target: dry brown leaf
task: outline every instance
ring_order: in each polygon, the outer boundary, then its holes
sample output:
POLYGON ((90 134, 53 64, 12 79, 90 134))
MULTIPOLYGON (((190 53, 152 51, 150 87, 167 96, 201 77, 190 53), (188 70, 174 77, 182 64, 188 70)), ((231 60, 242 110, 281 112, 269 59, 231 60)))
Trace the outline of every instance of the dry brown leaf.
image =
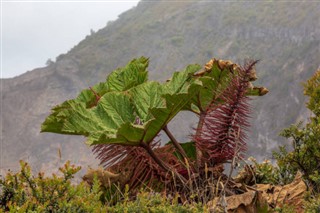
POLYGON ((242 205, 247 206, 251 205, 253 203, 256 193, 252 191, 250 191, 242 194, 230 196, 226 198, 228 206, 227 209, 229 210, 233 210, 237 208, 242 205))
POLYGON ((269 206, 273 208, 280 207, 284 204, 292 205, 296 207, 296 211, 299 212, 303 212, 301 208, 307 188, 306 184, 305 184, 302 179, 302 175, 299 171, 292 183, 282 186, 275 186, 268 184, 257 184, 257 190, 258 190, 262 192, 262 196, 267 200, 269 206))
POLYGON ((255 170, 254 166, 250 165, 245 165, 243 169, 241 170, 240 171, 237 176, 233 178, 235 182, 248 185, 254 185, 255 183, 255 175, 254 177, 255 170))
MULTIPOLYGON (((227 60, 220 60, 213 58, 208 62, 206 63, 203 70, 199 71, 193 75, 198 76, 203 76, 206 72, 210 72, 214 64, 218 65, 219 69, 222 70, 227 68, 232 72, 236 70, 240 71, 239 70, 239 66, 231 61, 227 60)), ((257 78, 256 77, 254 73, 253 73, 251 77, 250 77, 252 80, 257 78)), ((254 70, 253 72, 255 72, 254 70)))
MULTIPOLYGON (((261 192, 253 191, 249 191, 242 194, 229 196, 225 200, 227 204, 226 210, 231 213, 256 213, 260 204, 262 204, 266 202, 263 198, 261 194, 261 192)), ((215 207, 216 205, 221 206, 219 204, 221 200, 219 198, 215 198, 213 201, 208 203, 209 206, 214 206, 210 209, 212 210, 217 209, 221 209, 221 207, 219 208, 215 207)))

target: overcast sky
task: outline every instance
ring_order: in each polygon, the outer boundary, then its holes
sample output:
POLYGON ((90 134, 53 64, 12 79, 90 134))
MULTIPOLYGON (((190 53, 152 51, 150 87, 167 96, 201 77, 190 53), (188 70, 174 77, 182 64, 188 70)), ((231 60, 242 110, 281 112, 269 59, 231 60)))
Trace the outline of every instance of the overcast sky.
POLYGON ((95 31, 106 26, 107 22, 111 20, 116 20, 121 13, 137 5, 138 0, 116 1, 101 0, 99 1, 69 1, 65 0, 55 1, 26 1, 1 0, 1 47, 2 53, 1 78, 10 78, 21 74, 32 69, 45 66, 46 62, 49 58, 53 60, 62 53, 65 53, 77 44, 89 34, 91 29, 95 31))

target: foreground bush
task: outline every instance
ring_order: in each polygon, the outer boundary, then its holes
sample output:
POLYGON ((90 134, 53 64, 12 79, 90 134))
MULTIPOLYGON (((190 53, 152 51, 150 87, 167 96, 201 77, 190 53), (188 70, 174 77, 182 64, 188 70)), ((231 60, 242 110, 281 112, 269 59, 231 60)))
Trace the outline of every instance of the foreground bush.
POLYGON ((293 178, 295 173, 298 171, 302 172, 304 179, 313 191, 315 193, 320 193, 320 142, 319 144, 320 138, 320 69, 304 84, 304 94, 308 96, 309 100, 307 104, 308 108, 313 114, 304 126, 301 121, 298 125, 293 125, 286 129, 284 129, 281 135, 291 140, 293 150, 289 151, 285 146, 281 146, 279 152, 275 152, 274 156, 281 171, 283 171, 284 179, 289 180, 293 178))
POLYGON ((96 179, 91 187, 83 183, 76 185, 71 185, 71 180, 80 169, 80 167, 76 167, 67 162, 64 166, 59 169, 62 174, 61 177, 55 174, 51 177, 45 177, 43 173, 40 172, 36 177, 32 175, 30 167, 27 163, 21 161, 21 171, 15 173, 9 172, 3 180, 0 180, 0 212, 106 212, 106 208, 100 201, 101 194, 99 181, 96 179))
POLYGON ((149 192, 145 192, 141 191, 137 196, 135 200, 130 201, 126 198, 123 202, 119 202, 114 206, 107 208, 111 212, 116 212, 121 213, 125 212, 129 213, 150 212, 164 212, 162 213, 168 212, 191 213, 198 213, 209 212, 208 208, 205 205, 197 203, 189 204, 182 205, 178 203, 178 197, 173 199, 169 199, 165 196, 159 193, 149 192))
MULTIPOLYGON (((59 169, 62 174, 60 178, 55 174, 51 177, 44 177, 44 173, 40 173, 35 177, 33 176, 29 165, 21 160, 21 170, 16 173, 9 172, 3 180, 0 180, 0 187, 1 191, 0 198, 0 212, 205 212, 206 208, 202 204, 186 205, 178 204, 178 197, 170 199, 158 193, 142 191, 139 192, 134 200, 128 195, 128 187, 122 195, 122 199, 114 206, 106 206, 101 200, 104 192, 98 179, 94 178, 93 184, 91 187, 87 184, 83 182, 77 185, 71 184, 72 179, 76 173, 80 170, 80 167, 76 167, 67 162, 64 166, 59 169)), ((122 193, 118 191, 119 195, 122 193)))
POLYGON ((316 213, 320 212, 320 195, 316 195, 318 196, 313 196, 307 199, 307 201, 305 203, 305 212, 308 213, 316 213))
POLYGON ((83 182, 77 185, 71 184, 72 179, 76 173, 80 170, 80 167, 76 167, 67 162, 64 166, 59 169, 62 175, 60 177, 55 174, 50 177, 44 177, 44 173, 40 173, 36 176, 33 176, 29 165, 21 160, 21 170, 16 173, 9 172, 3 180, 0 180, 0 212, 19 212, 23 213, 40 212, 81 212, 85 213, 92 212, 164 212, 206 212, 206 207, 201 204, 191 204, 184 205, 178 204, 178 196, 174 198, 170 199, 158 193, 143 191, 141 190, 134 198, 129 196, 128 186, 124 192, 117 191, 119 199, 115 206, 109 206, 101 201, 106 192, 100 183, 98 178, 94 178, 92 187, 83 182))

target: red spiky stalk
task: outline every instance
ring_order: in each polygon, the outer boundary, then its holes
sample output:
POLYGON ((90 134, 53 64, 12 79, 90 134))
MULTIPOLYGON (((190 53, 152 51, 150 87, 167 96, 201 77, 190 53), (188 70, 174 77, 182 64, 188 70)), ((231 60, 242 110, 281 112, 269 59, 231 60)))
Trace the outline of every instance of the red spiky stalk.
MULTIPOLYGON (((127 146, 112 144, 103 144, 99 145, 94 145, 93 152, 97 154, 97 157, 105 168, 117 173, 122 173, 123 176, 126 172, 127 179, 126 184, 129 184, 130 189, 134 189, 142 184, 146 184, 150 186, 154 183, 165 183, 171 178, 171 174, 168 174, 150 155, 145 148, 136 146, 127 146)), ((178 169, 180 165, 177 158, 173 155, 175 148, 171 145, 167 145, 163 147, 160 147, 160 143, 153 141, 149 146, 161 161, 168 165, 173 169, 178 169)))
POLYGON ((197 133, 194 137, 194 141, 196 142, 197 149, 201 150, 201 161, 211 166, 221 163, 224 163, 232 159, 236 155, 243 153, 246 149, 246 143, 245 141, 247 137, 246 132, 249 126, 248 120, 250 112, 248 101, 249 99, 246 95, 247 90, 251 87, 250 79, 252 79, 253 72, 253 68, 257 61, 246 63, 244 67, 240 67, 238 75, 234 75, 229 85, 221 95, 222 104, 220 103, 211 103, 204 113, 203 118, 202 125, 197 129, 197 133))

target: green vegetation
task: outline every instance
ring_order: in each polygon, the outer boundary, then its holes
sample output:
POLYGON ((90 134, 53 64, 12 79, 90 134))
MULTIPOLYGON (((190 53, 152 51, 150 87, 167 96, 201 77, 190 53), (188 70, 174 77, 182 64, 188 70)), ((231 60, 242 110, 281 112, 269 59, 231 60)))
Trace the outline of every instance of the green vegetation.
POLYGON ((204 205, 200 203, 196 203, 181 205, 178 201, 178 197, 173 198, 169 199, 165 196, 159 193, 149 192, 142 191, 138 193, 136 199, 132 201, 125 200, 125 201, 117 203, 115 206, 107 208, 111 212, 116 212, 120 213, 125 212, 131 213, 148 212, 164 212, 193 213, 200 213, 209 212, 209 209, 204 205))
MULTIPOLYGON (((279 151, 275 151, 273 155, 276 162, 276 167, 269 160, 259 163, 253 158, 250 159, 253 164, 249 166, 246 165, 237 178, 243 181, 247 178, 246 183, 250 183, 250 181, 259 184, 269 184, 282 186, 295 182, 295 184, 289 187, 293 188, 299 183, 295 180, 300 173, 302 178, 306 185, 307 185, 305 190, 300 188, 294 189, 296 194, 302 193, 303 196, 298 199, 288 200, 282 204, 277 206, 273 211, 280 212, 310 212, 314 213, 319 212, 320 207, 319 203, 320 187, 320 176, 319 172, 320 166, 320 151, 320 131, 319 127, 320 115, 319 111, 320 107, 320 69, 304 84, 304 94, 310 98, 306 106, 312 114, 308 119, 306 123, 300 122, 285 129, 281 132, 281 136, 291 139, 292 147, 280 146, 279 151), (303 200, 300 204, 294 203, 301 199, 303 200), (300 209, 296 208, 300 205, 300 209), (306 193, 306 188, 309 191, 306 193)), ((280 191, 285 190, 284 188, 280 188, 280 191)), ((278 197, 281 197, 279 191, 278 197)), ((290 198, 290 193, 288 195, 290 198)))
POLYGON ((313 114, 304 126, 300 123, 283 130, 282 136, 292 138, 293 150, 289 151, 283 146, 274 155, 277 165, 273 165, 267 160, 261 163, 251 158, 252 165, 245 165, 237 177, 233 178, 231 173, 242 160, 242 156, 246 148, 246 130, 249 126, 247 119, 249 115, 249 96, 260 96, 268 93, 266 88, 253 86, 251 82, 257 79, 254 67, 257 61, 249 61, 242 67, 229 61, 211 59, 202 70, 199 65, 189 65, 182 71, 174 73, 172 77, 164 83, 148 81, 148 59, 143 57, 130 61, 125 67, 114 70, 105 81, 82 91, 77 98, 66 101, 55 107, 42 125, 42 131, 85 136, 106 170, 90 171, 79 184, 72 184, 71 180, 80 169, 67 163, 59 169, 62 175, 47 177, 41 172, 34 177, 28 164, 21 161, 21 171, 17 173, 9 172, 5 178, 0 181, 0 212, 205 212, 248 211, 252 209, 267 212, 268 208, 276 212, 291 212, 296 211, 315 212, 319 211, 320 177, 320 147, 319 143, 320 137, 320 69, 305 85, 305 95, 310 97, 307 107, 313 114), (168 124, 181 110, 196 114, 199 121, 191 142, 180 143, 168 128, 168 124), (163 131, 171 141, 162 145, 154 139, 163 131), (230 175, 224 174, 224 164, 230 164, 230 175))
MULTIPOLYGON (((243 68, 231 62, 213 59, 208 62, 202 71, 200 65, 189 65, 183 71, 175 72, 169 80, 163 83, 148 80, 148 59, 141 57, 130 62, 124 67, 115 70, 107 77, 106 81, 82 91, 76 99, 66 101, 53 109, 52 113, 45 121, 42 126, 42 132, 82 135, 87 138, 87 142, 98 156, 105 168, 124 178, 116 181, 121 183, 121 190, 127 183, 131 191, 146 185, 157 191, 167 190, 168 194, 173 195, 178 192, 184 196, 187 201, 192 201, 188 198, 195 194, 195 185, 198 190, 207 192, 206 181, 216 176, 214 172, 208 173, 208 167, 213 171, 224 163, 229 163, 242 154, 246 146, 245 140, 248 123, 248 95, 263 95, 268 91, 262 87, 254 87, 251 82, 257 79, 254 67, 256 61, 248 61, 243 68), (187 144, 178 142, 173 133, 168 129, 168 124, 180 111, 188 111, 199 116, 198 128, 193 136, 193 141, 187 144), (162 147, 155 139, 160 132, 164 132, 171 141, 162 147)), ((207 196, 199 196, 199 192, 196 199, 205 203, 213 197, 213 193, 207 196)))
POLYGON ((292 145, 293 151, 288 151, 285 146, 281 146, 279 152, 275 152, 274 156, 280 169, 285 172, 285 179, 290 181, 298 170, 304 174, 304 178, 315 193, 320 193, 320 173, 319 175, 320 167, 320 110, 320 70, 318 70, 311 79, 310 78, 304 86, 304 94, 310 98, 307 104, 308 109, 314 114, 309 119, 305 126, 300 122, 299 124, 290 126, 289 128, 283 130, 281 134, 285 137, 292 139, 292 145))
POLYGON ((105 205, 101 200, 104 192, 100 181, 96 176, 91 186, 84 182, 76 185, 71 183, 74 175, 80 170, 80 167, 76 167, 68 162, 59 169, 63 175, 55 174, 51 177, 45 177, 43 173, 39 173, 36 177, 33 176, 29 165, 21 160, 21 170, 16 173, 9 172, 3 180, 0 180, 0 212, 29 213, 41 212, 46 213, 54 212, 67 213, 75 212, 84 213, 92 212, 96 213, 109 212, 117 212, 121 213, 126 212, 130 213, 149 212, 176 212, 187 213, 208 212, 207 207, 196 203, 184 205, 178 204, 178 197, 172 198, 171 200, 158 193, 143 191, 139 192, 133 201, 125 190, 123 194, 116 190, 115 194, 120 197, 122 202, 118 202, 115 206, 105 205))
POLYGON ((105 212, 106 208, 100 201, 101 194, 99 181, 95 180, 91 188, 83 183, 76 185, 72 185, 71 181, 74 176, 80 169, 80 167, 76 167, 67 162, 64 166, 59 169, 62 175, 53 174, 53 177, 45 177, 43 173, 39 173, 36 177, 33 176, 29 165, 21 160, 21 171, 16 173, 9 172, 6 176, 4 180, 0 180, 0 212, 19 212, 23 213, 40 212, 105 212))
MULTIPOLYGON (((319 212, 320 208, 319 200, 320 190, 320 142, 320 110, 320 69, 304 84, 304 94, 309 97, 309 101, 307 103, 307 107, 312 114, 308 119, 306 123, 300 122, 285 129, 281 133, 281 135, 291 140, 292 146, 289 150, 284 146, 280 146, 279 151, 272 153, 276 161, 276 168, 270 162, 266 161, 262 163, 257 163, 254 159, 255 176, 257 183, 267 183, 284 185, 292 182, 298 172, 301 172, 303 179, 308 186, 309 193, 305 193, 304 212, 319 212)), ((277 208, 277 212, 293 212, 293 206, 284 205, 282 208, 277 208)))

